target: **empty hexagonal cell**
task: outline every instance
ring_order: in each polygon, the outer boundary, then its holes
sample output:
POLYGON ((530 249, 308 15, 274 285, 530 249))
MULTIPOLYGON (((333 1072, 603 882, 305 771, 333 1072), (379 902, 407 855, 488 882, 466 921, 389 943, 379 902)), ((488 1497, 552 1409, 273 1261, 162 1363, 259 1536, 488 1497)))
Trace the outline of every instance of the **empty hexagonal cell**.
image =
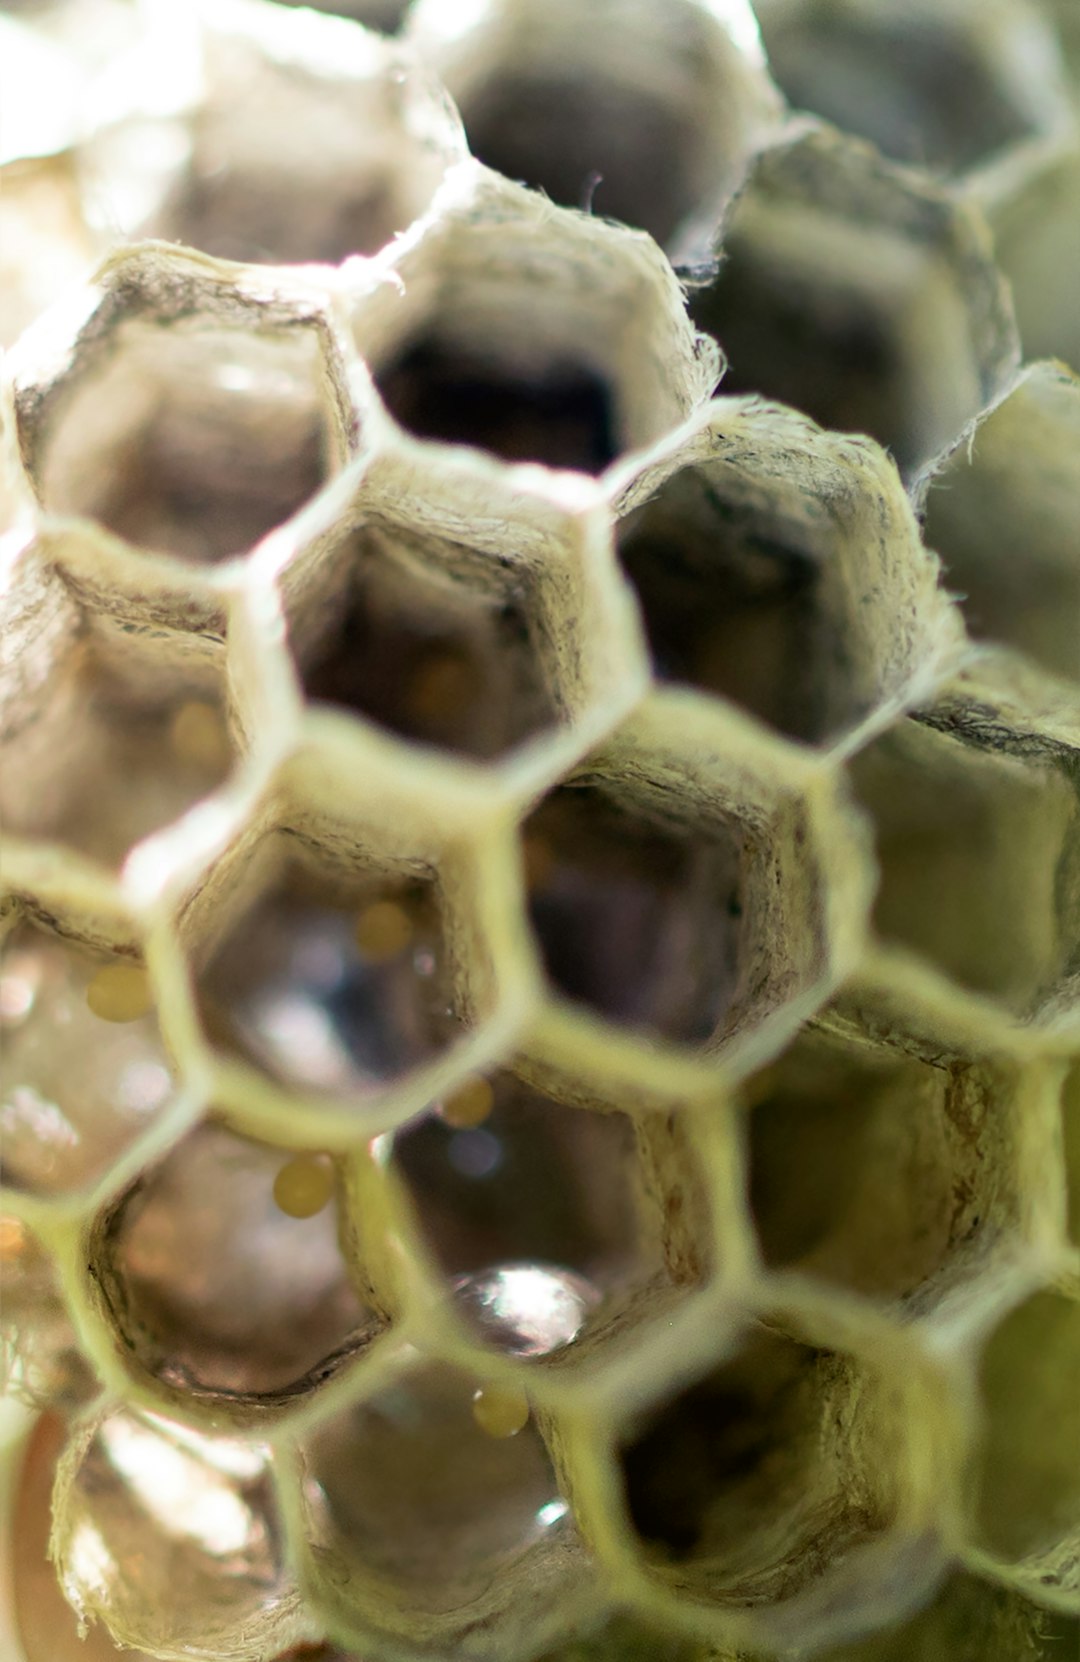
POLYGON ((702 1044, 722 1028, 738 991, 746 928, 745 893, 749 862, 744 829, 736 822, 719 818, 710 836, 695 836, 689 827, 666 823, 654 804, 602 783, 558 788, 525 822, 525 851, 530 918, 549 979, 562 994, 620 1025, 690 1044, 702 1044))
POLYGON ((556 211, 544 200, 472 165, 457 169, 437 220, 390 251, 398 279, 365 289, 354 306, 354 335, 388 411, 414 437, 489 450, 499 458, 597 474, 624 451, 650 442, 679 422, 716 381, 716 358, 697 350, 674 275, 655 247, 614 227, 556 211))
POLYGON ((116 1642, 160 1653, 181 1648, 190 1655, 226 1655, 251 1662, 283 1648, 302 1631, 299 1600, 284 1558, 266 1449, 257 1443, 199 1433, 157 1417, 117 1408, 75 1430, 73 1451, 60 1468, 54 1499, 53 1556, 64 1592, 83 1620, 103 1623, 116 1642))
POLYGON ((57 841, 111 868, 122 866, 133 845, 172 822, 222 783, 236 761, 236 749, 230 733, 222 663, 195 653, 187 636, 160 632, 142 639, 85 614, 76 639, 41 637, 28 642, 28 653, 41 660, 40 680, 34 688, 14 688, 2 711, 0 809, 8 834, 57 841))
POLYGON ((1034 1013, 1051 997, 1069 970, 1080 935, 1080 920, 1070 896, 1069 873, 1077 860, 1077 798, 1066 763, 1045 752, 1006 749, 1007 733, 990 739, 995 748, 968 742, 962 730, 939 731, 911 720, 896 727, 856 759, 851 772, 858 797, 874 819, 881 876, 873 920, 882 937, 917 951, 966 988, 992 998, 1018 1015, 1034 1013))
MULTIPOLYGON (((125 121, 96 134, 82 152, 90 174, 89 198, 98 216, 128 234, 177 240, 224 259, 261 263, 332 262, 379 249, 425 211, 449 163, 466 154, 459 123, 442 93, 406 56, 342 21, 250 6, 216 6, 202 40, 202 84, 197 102, 183 119, 125 121)), ((348 12, 348 6, 325 6, 320 10, 348 12)), ((384 4, 383 22, 394 22, 384 4)))
POLYGON ((481 1339, 511 1354, 534 1357, 557 1352, 641 1302, 661 1302, 708 1271, 708 1226, 693 1154, 675 1125, 575 1107, 507 1072, 473 1076, 392 1137, 392 1168, 403 1182, 419 1237, 452 1289, 460 1313, 481 1339), (666 1252, 672 1233, 680 1236, 683 1253, 666 1252))
MULTIPOLYGON (((771 1322, 751 1323, 725 1360, 637 1419, 624 1436, 618 1455, 626 1514, 645 1573, 660 1589, 719 1612, 759 1614, 763 1634, 771 1629, 777 1649, 881 1624, 931 1591, 941 1566, 928 1529, 933 1507, 919 1459, 908 1461, 916 1431, 911 1408, 882 1368, 812 1340, 797 1327, 771 1322), (891 1534, 893 1551, 885 1554, 881 1543, 891 1534)), ((925 1423, 917 1428, 919 1437, 937 1435, 925 1423)))
POLYGON ((56 1404, 66 1411, 90 1398, 97 1388, 82 1353, 62 1296, 55 1260, 24 1221, 10 1214, 0 1213, 0 1279, 3 1285, 3 1298, 0 1302, 0 1392, 38 1405, 56 1404))
POLYGON ((1013 1571, 1013 1578, 1039 1598, 1066 1598, 1076 1603, 1080 1533, 1080 1467, 1074 1455, 1080 1443, 1080 1396, 1075 1387, 1080 1371, 1080 1304, 1074 1296, 1048 1289, 1032 1296, 1006 1316, 990 1337, 981 1357, 979 1377, 983 1409, 981 1438, 976 1465, 975 1540, 990 1560, 1013 1571))
POLYGON ((996 5, 992 27, 986 27, 986 7, 971 3, 940 5, 928 0, 878 0, 872 5, 850 0, 767 0, 757 7, 772 73, 794 106, 821 115, 839 127, 866 138, 898 162, 953 176, 986 165, 1006 150, 1042 136, 1064 112, 1065 96, 1051 41, 1033 7, 996 5))
POLYGON ((4 943, 0 974, 0 1177, 5 1185, 40 1196, 60 1196, 94 1186, 165 1113, 175 1094, 174 1067, 161 1039, 146 969, 134 959, 94 955, 28 921, 15 928, 4 943))
POLYGON ((1025 1241, 1029 1126, 1037 1117, 1019 1079, 1007 1070, 943 1059, 936 1065, 866 1042, 848 1043, 806 1030, 780 1058, 747 1084, 746 1140, 750 1207, 762 1254, 769 1269, 793 1268, 873 1297, 930 1311, 957 1287, 991 1284, 1025 1241))
POLYGON ((303 1443, 305 1533, 315 1560, 311 1568, 315 1603, 335 1612, 336 1622, 437 1657, 453 1647, 463 1658, 516 1655, 527 1635, 534 1645, 562 1621, 571 1624, 586 1572, 583 1555, 543 1441, 529 1415, 529 1403, 455 1368, 417 1358, 371 1397, 337 1413, 308 1436, 303 1443))
POLYGON ((1050 672, 1080 681, 1080 552, 1074 530, 1080 513, 1080 381, 1059 364, 1040 364, 1027 370, 1016 389, 980 422, 972 438, 959 447, 931 483, 925 505, 927 541, 942 555, 947 583, 958 595, 972 636, 1018 647, 1050 672), (1017 562, 1014 550, 1022 545, 1025 558, 1017 562))
POLYGON ((460 108, 473 154, 493 169, 538 189, 562 206, 588 209, 648 231, 667 245, 690 223, 715 213, 740 181, 748 156, 768 119, 777 113, 778 100, 762 69, 760 49, 747 20, 689 0, 640 5, 607 0, 582 29, 580 9, 564 0, 519 4, 488 0, 463 20, 455 0, 423 0, 410 19, 411 36, 435 64, 460 108))
POLYGON ((15 1662, 153 1662, 146 1652, 120 1651, 104 1628, 96 1627, 81 1638, 77 1616, 60 1589, 48 1552, 52 1515, 52 1497, 56 1468, 66 1437, 66 1424, 60 1416, 49 1412, 38 1419, 24 1450, 11 1517, 10 1588, 15 1625, 22 1648, 15 1662))
POLYGON ((338 606, 323 609, 317 632, 298 630, 303 684, 308 697, 354 711, 401 737, 480 760, 492 760, 561 724, 565 717, 560 679, 562 650, 554 645, 553 580, 539 565, 506 566, 482 553, 411 528, 368 525, 346 538, 334 556, 343 566, 338 606))
POLYGON ((206 567, 242 553, 301 507, 336 467, 344 454, 344 418, 336 401, 334 353, 325 323, 313 302, 239 290, 182 256, 138 251, 111 261, 71 330, 66 314, 42 320, 40 335, 26 338, 16 374, 20 444, 38 497, 50 513, 85 516, 136 547, 206 567), (39 360, 46 339, 64 367, 55 374, 56 357, 39 360))
POLYGON ((763 393, 800 408, 827 427, 868 433, 892 451, 903 474, 916 475, 1004 387, 1018 355, 1015 330, 1003 283, 991 261, 981 223, 947 195, 905 170, 895 169, 864 145, 821 130, 763 153, 724 227, 720 272, 690 296, 694 320, 721 342, 730 362, 725 391, 763 393))
POLYGON ((632 484, 617 535, 620 560, 640 598, 657 675, 727 697, 792 738, 819 743, 852 726, 928 664, 949 638, 934 589, 935 573, 918 543, 916 527, 896 476, 884 456, 821 431, 797 414, 754 402, 719 399, 694 435, 632 484))
POLYGON ((242 1138, 211 1122, 194 1131, 148 1171, 97 1224, 94 1249, 95 1275, 111 1319, 138 1369, 176 1395, 241 1399, 245 1403, 283 1403, 329 1378, 373 1337, 381 1324, 353 1287, 339 1244, 339 1222, 332 1165, 316 1151, 301 1156, 242 1138))
POLYGON ((442 896, 436 879, 370 865, 343 869, 324 853, 283 832, 265 839, 241 876, 226 914, 216 921, 215 937, 200 948, 196 990, 204 1026, 216 1050, 244 1061, 283 1088, 362 1109, 390 1084, 441 1054, 470 1024, 454 985, 455 960, 447 939, 442 896))

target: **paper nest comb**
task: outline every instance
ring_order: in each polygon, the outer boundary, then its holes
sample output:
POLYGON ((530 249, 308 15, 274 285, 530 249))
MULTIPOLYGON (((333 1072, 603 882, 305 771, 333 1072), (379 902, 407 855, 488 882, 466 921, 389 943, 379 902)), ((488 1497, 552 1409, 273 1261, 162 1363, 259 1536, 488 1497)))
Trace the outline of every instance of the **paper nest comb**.
POLYGON ((2 1164, 3 1353, 10 1392, 39 1413, 26 1445, 8 1440, 7 1642, 19 1662, 144 1658, 311 1662, 1061 1662, 1080 1633, 1080 408, 1076 262, 1080 170, 1070 6, 993 0, 734 0, 483 0, 328 6, 360 21, 263 2, 12 5, 0 39, 19 95, 5 141, 0 327, 11 348, 4 425, 2 1164))

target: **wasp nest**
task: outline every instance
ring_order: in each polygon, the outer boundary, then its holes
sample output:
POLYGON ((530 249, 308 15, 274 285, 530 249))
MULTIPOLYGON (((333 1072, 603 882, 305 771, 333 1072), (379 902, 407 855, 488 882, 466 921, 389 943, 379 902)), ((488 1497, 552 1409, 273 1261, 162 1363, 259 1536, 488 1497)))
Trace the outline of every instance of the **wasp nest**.
POLYGON ((284 7, 261 0, 54 0, 9 6, 0 26, 13 100, 4 135, 0 333, 12 345, 2 435, 2 1199, 6 1652, 21 1662, 302 1662, 1053 1662, 1080 1624, 1080 401, 1076 242, 1080 177, 1072 7, 1011 1, 655 0, 447 0, 284 7))

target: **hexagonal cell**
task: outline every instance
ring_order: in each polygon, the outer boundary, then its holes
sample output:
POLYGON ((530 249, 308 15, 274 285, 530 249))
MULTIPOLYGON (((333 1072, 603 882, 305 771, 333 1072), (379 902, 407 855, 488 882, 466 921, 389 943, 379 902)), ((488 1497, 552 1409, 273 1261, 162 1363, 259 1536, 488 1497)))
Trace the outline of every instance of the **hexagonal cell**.
POLYGON ((36 493, 49 513, 85 516, 142 551, 170 555, 194 566, 210 566, 241 554, 302 506, 344 459, 349 425, 334 344, 317 296, 281 288, 282 278, 266 290, 246 288, 191 257, 153 248, 120 254, 109 262, 79 309, 73 301, 49 314, 23 342, 14 368, 20 446, 36 493))
POLYGON ((105 1630, 96 1627, 81 1638, 77 1616, 61 1592, 48 1552, 52 1515, 52 1493, 57 1465, 65 1443, 66 1427, 62 1417, 49 1412, 41 1416, 30 1435, 22 1460, 11 1520, 10 1585, 15 1626, 22 1649, 15 1662, 154 1662, 145 1651, 119 1650, 105 1630))
POLYGON ((405 55, 338 18, 297 15, 233 2, 212 8, 201 42, 201 86, 197 102, 183 120, 139 118, 98 131, 83 152, 90 174, 88 193, 95 216, 131 237, 150 236, 179 241, 224 259, 260 263, 338 262, 350 254, 376 252, 426 210, 448 166, 467 154, 459 123, 444 95, 405 55))
POLYGON ((0 1180, 8 1187, 42 1197, 58 1197, 93 1188, 165 1116, 176 1094, 175 1067, 162 1042, 145 967, 133 958, 93 954, 28 921, 16 927, 4 942, 0 973, 0 1180))
POLYGON ((238 755, 230 733, 222 653, 179 632, 137 632, 84 612, 71 627, 55 628, 52 613, 44 607, 30 619, 24 648, 28 666, 10 689, 0 714, 0 809, 8 835, 59 842, 112 869, 121 868, 134 845, 175 820, 224 782, 238 755))
POLYGON ((616 532, 620 560, 641 601, 656 674, 728 698, 788 736, 812 744, 834 739, 931 669, 952 645, 955 630, 935 589, 936 570, 923 551, 906 497, 890 463, 864 441, 856 443, 826 434, 796 413, 750 401, 717 399, 694 433, 639 475, 619 501, 624 516, 616 532))
POLYGON ((1019 741, 1010 747, 1007 731, 996 729, 982 737, 957 725, 941 732, 915 721, 905 721, 868 748, 851 766, 856 795, 874 819, 881 876, 873 920, 882 937, 920 953, 944 974, 1020 1016, 1030 1017, 1049 1001, 1070 972, 1080 937, 1080 917, 1070 896, 1069 873, 1077 860, 1078 803, 1067 760, 1019 741))
POLYGON ((655 696, 604 750, 540 802, 523 826, 528 907, 534 935, 550 985, 571 1004, 600 1017, 621 1033, 708 1051, 751 1037, 769 1016, 808 998, 849 948, 830 932, 839 915, 839 890, 854 882, 844 901, 846 925, 854 926, 863 904, 858 864, 839 853, 860 831, 841 813, 821 832, 813 823, 818 799, 802 798, 798 766, 770 755, 761 737, 741 724, 727 726, 697 702, 675 693, 655 696))
POLYGON ((500 458, 598 474, 620 453, 651 442, 680 421, 713 388, 717 359, 694 340, 675 276, 653 245, 618 228, 555 209, 546 201, 470 163, 454 171, 439 199, 440 215, 388 251, 387 281, 373 285, 370 273, 362 273, 353 316, 356 345, 370 366, 385 406, 403 429, 419 438, 487 450, 500 458))
POLYGON ((649 1319, 710 1270, 707 1208, 693 1150, 676 1121, 574 1107, 506 1070, 489 1076, 472 1075, 425 1114, 392 1134, 390 1167, 402 1184, 418 1239, 451 1288, 460 1316, 481 1340, 513 1356, 552 1356, 603 1328, 607 1340, 622 1320, 649 1319))
POLYGON ((1080 308, 1075 307, 1073 275, 1080 263, 1080 135, 1076 134, 1032 159, 1031 177, 1022 180, 1022 186, 987 204, 987 216, 993 235, 996 261, 1009 280, 1026 358, 1055 358, 1076 367, 1080 365, 1080 308))
POLYGON ((594 783, 557 788, 525 822, 527 867, 540 873, 530 883, 529 914, 549 979, 562 994, 618 1024, 698 1046, 722 1030, 738 992, 746 928, 744 892, 749 862, 744 828, 719 817, 710 838, 692 836, 685 827, 666 825, 649 803, 594 783))
POLYGON ((332 1163, 317 1152, 296 1155, 236 1135, 214 1122, 206 1122, 145 1173, 96 1223, 91 1252, 95 1284, 133 1367, 178 1402, 198 1398, 256 1408, 283 1406, 331 1377, 381 1331, 381 1322, 353 1286, 339 1243, 341 1229, 332 1163))
POLYGON ((1021 649, 1049 672, 1080 682, 1080 554, 1074 532, 1080 512, 1080 380, 1058 364, 1039 364, 1027 369, 1015 390, 993 409, 930 482, 925 504, 925 535, 944 561, 946 582, 956 591, 973 637, 997 641, 1021 649), (1024 560, 1017 563, 1014 551, 1023 541, 1024 560))
POLYGON ((586 209, 649 231, 664 246, 681 242, 680 233, 715 215, 741 181, 749 155, 779 110, 779 101, 765 74, 754 23, 741 8, 704 6, 696 0, 672 0, 646 5, 607 0, 583 30, 580 9, 570 0, 517 4, 487 0, 463 19, 455 0, 423 0, 410 16, 410 37, 433 62, 462 112, 472 153, 487 166, 541 191, 564 207, 586 209))
POLYGON ((762 393, 800 408, 827 427, 868 433, 892 451, 904 476, 916 476, 1006 384, 1018 356, 1015 328, 1004 283, 992 262, 982 222, 951 196, 906 170, 894 168, 864 144, 821 129, 763 153, 722 230, 720 271, 691 294, 693 320, 722 343, 730 362, 725 391, 762 393))
POLYGON ((974 1535, 982 1554, 1037 1600, 1074 1607, 1080 1587, 1080 1469, 1074 1455, 1080 1443, 1080 1395, 1075 1388, 1080 1369, 1080 1301, 1065 1293, 1046 1288, 1015 1308, 991 1334, 980 1359, 979 1377, 983 1414, 976 1472, 974 1535))
POLYGON ((534 1647, 575 1620, 588 1577, 586 1560, 546 1451, 522 1395, 521 1413, 500 1421, 487 1415, 500 1388, 445 1364, 425 1360, 414 1357, 374 1395, 338 1412, 303 1439, 303 1526, 312 1559, 307 1577, 309 1595, 337 1628, 356 1629, 356 1642, 406 1647, 409 1654, 492 1658, 516 1655, 526 1640, 534 1647))
POLYGON ((914 1456, 916 1442, 940 1440, 944 1428, 918 1419, 928 1401, 909 1402, 893 1375, 897 1359, 875 1363, 815 1339, 798 1323, 771 1319, 748 1324, 725 1358, 634 1420, 622 1436, 618 1456, 626 1518, 642 1570, 658 1590, 722 1617, 750 1617, 763 1645, 814 1644, 879 1625, 926 1599, 940 1572, 944 1558, 932 1535, 937 1502, 924 1450, 914 1456))
POLYGON ((936 1065, 862 1039, 851 1042, 805 1030, 779 1059, 746 1084, 749 1204, 765 1264, 770 1269, 795 1269, 859 1293, 927 1314, 961 1289, 989 1288, 1026 1243, 1031 1229, 1029 1173, 1049 1151, 1034 1135, 1042 1120, 1035 1081, 1004 1066, 974 1065, 943 1055, 936 1065))
POLYGON ((83 1356, 61 1293, 55 1261, 26 1223, 11 1214, 0 1212, 0 1278, 3 1284, 3 1298, 0 1302, 0 1393, 37 1405, 54 1404, 67 1411, 89 1399, 97 1389, 83 1356))
POLYGON ((945 5, 926 0, 763 0, 757 8, 772 73, 792 104, 873 142, 884 154, 901 163, 953 176, 987 166, 1005 152, 1044 136, 1065 118, 1065 94, 1051 36, 1033 6, 996 3, 989 24, 985 5, 966 0, 945 5))
POLYGON ((368 526, 352 534, 343 553, 345 595, 303 656, 303 687, 309 698, 354 711, 403 738, 479 760, 495 759, 558 725, 562 716, 555 678, 560 667, 546 622, 548 595, 543 572, 529 567, 502 568, 479 553, 404 528, 368 526))
POLYGON ((158 1654, 183 1653, 252 1662, 283 1649, 303 1632, 303 1612, 284 1557, 266 1449, 257 1443, 219 1436, 205 1436, 167 1420, 118 1407, 78 1427, 59 1468, 55 1491, 52 1551, 63 1590, 83 1622, 102 1622, 116 1642, 158 1654))
POLYGON ((240 1060, 285 1090, 363 1111, 390 1085, 440 1056, 471 1024, 454 982, 455 948, 448 937, 460 926, 435 874, 373 861, 343 862, 335 848, 283 831, 266 836, 247 860, 209 937, 198 948, 196 991, 204 1027, 217 1052, 240 1060))
POLYGON ((611 558, 609 516, 600 503, 573 512, 542 492, 508 486, 501 478, 431 480, 419 501, 404 492, 395 466, 367 469, 348 508, 331 507, 281 573, 289 610, 289 640, 307 697, 354 713, 396 736, 476 761, 493 763, 554 748, 561 764, 567 741, 608 729, 639 695, 648 676, 628 603, 611 558))

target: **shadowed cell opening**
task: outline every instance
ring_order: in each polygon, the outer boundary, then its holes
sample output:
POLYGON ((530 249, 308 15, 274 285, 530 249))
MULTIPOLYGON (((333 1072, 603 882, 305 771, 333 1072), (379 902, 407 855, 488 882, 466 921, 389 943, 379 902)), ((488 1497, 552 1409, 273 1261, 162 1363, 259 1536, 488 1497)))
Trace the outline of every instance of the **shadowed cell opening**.
POLYGON ((415 339, 375 377, 388 409, 404 428, 421 438, 482 448, 509 462, 537 462, 555 468, 599 474, 619 453, 610 390, 599 375, 571 361, 556 358, 530 372, 476 345, 451 345, 432 333, 415 339))
POLYGON ((592 785, 557 789, 530 817, 525 827, 529 914, 548 976, 560 993, 623 1026, 689 1043, 702 1043, 717 1031, 737 989, 742 941, 743 850, 740 830, 719 824, 710 836, 666 825, 646 806, 592 785))

